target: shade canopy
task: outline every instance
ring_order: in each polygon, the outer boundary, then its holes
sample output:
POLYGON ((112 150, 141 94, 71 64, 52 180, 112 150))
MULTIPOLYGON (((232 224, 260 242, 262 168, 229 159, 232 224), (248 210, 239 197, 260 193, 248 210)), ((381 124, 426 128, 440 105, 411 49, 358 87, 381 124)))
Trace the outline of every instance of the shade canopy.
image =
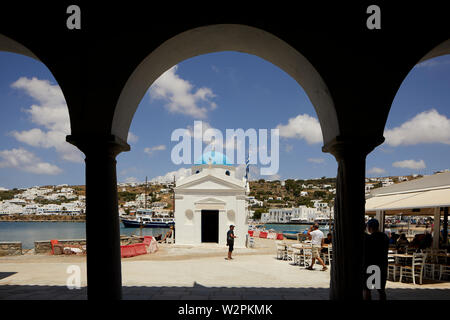
MULTIPOLYGON (((401 183, 391 186, 374 190, 366 201, 365 211, 368 212, 382 210, 386 211, 397 210, 405 210, 420 209, 442 207, 450 207, 450 172, 445 172, 417 179, 412 181, 401 183)), ((424 210, 425 213, 430 210, 424 210)))

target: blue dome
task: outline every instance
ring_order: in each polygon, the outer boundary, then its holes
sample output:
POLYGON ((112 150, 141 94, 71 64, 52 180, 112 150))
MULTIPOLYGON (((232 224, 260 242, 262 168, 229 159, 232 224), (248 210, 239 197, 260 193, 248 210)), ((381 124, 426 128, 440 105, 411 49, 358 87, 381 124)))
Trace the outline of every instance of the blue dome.
POLYGON ((204 153, 201 158, 197 159, 194 164, 196 165, 207 164, 226 165, 232 165, 230 161, 228 159, 223 153, 215 151, 210 151, 205 153, 204 153))

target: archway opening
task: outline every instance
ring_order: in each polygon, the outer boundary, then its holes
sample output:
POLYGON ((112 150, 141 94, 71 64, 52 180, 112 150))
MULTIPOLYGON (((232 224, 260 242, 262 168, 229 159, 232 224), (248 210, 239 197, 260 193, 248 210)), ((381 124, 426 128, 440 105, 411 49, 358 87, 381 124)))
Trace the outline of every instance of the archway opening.
MULTIPOLYGON (((181 181, 192 177, 190 168, 166 167, 171 162, 170 137, 174 129, 181 128, 195 129, 194 120, 208 121, 208 127, 221 129, 232 128, 280 128, 282 157, 289 157, 289 168, 285 167, 284 176, 301 162, 314 169, 309 172, 296 172, 297 176, 283 178, 275 176, 256 179, 252 182, 261 193, 253 195, 253 206, 258 207, 260 203, 272 205, 287 209, 279 214, 287 218, 290 205, 305 207, 304 220, 314 219, 314 213, 331 211, 335 181, 325 176, 335 177, 337 165, 330 155, 323 154, 320 149, 323 137, 318 118, 314 117, 315 110, 307 94, 299 89, 298 82, 265 60, 247 54, 228 51, 213 53, 192 58, 182 62, 176 60, 177 66, 167 65, 166 72, 156 81, 146 79, 147 87, 154 83, 147 96, 143 94, 144 98, 134 117, 128 138, 133 149, 140 153, 141 162, 148 162, 150 170, 161 167, 167 174, 156 171, 150 175, 152 183, 164 182, 163 190, 172 183, 175 177, 177 187, 181 186, 179 177, 184 177, 181 181), (283 81, 279 83, 254 69, 254 74, 252 80, 243 79, 224 88, 220 88, 220 84, 214 84, 218 77, 224 77, 223 71, 229 71, 213 59, 219 57, 244 61, 239 67, 263 65, 283 81), (272 89, 288 96, 277 104, 269 91, 258 100, 271 100, 259 105, 252 100, 252 94, 265 88, 254 88, 252 92, 232 98, 223 97, 227 90, 245 88, 259 76, 265 82, 272 82, 272 89), (296 155, 292 151, 303 145, 310 146, 315 152, 296 155), (274 198, 267 190, 263 192, 264 186, 286 193, 274 198), (308 112, 299 114, 298 103, 301 99, 307 106, 308 112), (289 99, 293 99, 285 109, 287 113, 281 117, 283 107, 278 104, 286 104, 289 99), (327 208, 323 208, 320 204, 322 196, 326 196, 327 208), (159 128, 151 136, 147 136, 146 131, 150 128, 159 128), (197 104, 186 104, 184 100, 195 101, 195 97, 200 97, 197 104), (204 71, 206 65, 209 70, 207 76, 200 76, 204 71), (209 115, 218 114, 212 124, 209 115), (151 113, 144 112, 148 107, 153 107, 151 113), (261 107, 256 109, 255 103, 261 107), (200 115, 197 119, 193 114, 200 115)), ((136 166, 137 160, 131 161, 134 151, 122 154, 118 158, 119 181, 138 184, 144 180, 136 175, 145 176, 148 172, 136 166)), ((115 134, 122 135, 120 127, 127 121, 120 113, 125 111, 119 105, 114 120, 115 134)), ((186 195, 175 195, 175 211, 179 208, 184 219, 188 210, 193 213, 193 220, 200 217, 201 211, 196 212, 195 208, 181 208, 177 201, 186 195)), ((225 200, 206 194, 197 199, 202 205, 219 206, 219 201, 225 200)), ((189 227, 193 229, 192 234, 201 235, 201 229, 195 229, 196 221, 191 221, 189 227)), ((204 143, 210 155, 220 151, 208 143, 204 143)), ((202 175, 203 169, 191 171, 207 183, 206 174, 202 175)), ((127 84, 121 99, 129 98, 132 93, 127 84)), ((215 161, 208 162, 208 156, 203 164, 205 170, 210 165, 218 165, 215 161)), ((248 231, 240 229, 238 237, 246 237, 248 231)), ((222 172, 221 178, 227 179, 226 169, 216 168, 222 172)), ((227 210, 219 210, 219 214, 227 220, 227 210)), ((328 289, 329 278, 324 277, 322 285, 328 289)), ((301 219, 302 209, 291 215, 301 219)), ((240 180, 245 172, 245 162, 241 167, 240 180)), ((141 78, 145 75, 144 70, 135 71, 141 78)), ((275 248, 270 255, 271 263, 276 253, 275 248)), ((181 226, 175 223, 178 238, 181 226)), ((225 76, 231 79, 234 72, 228 72, 225 76)), ((134 82, 135 78, 129 83, 134 83, 133 87, 143 86, 134 82)), ((237 220, 242 213, 236 210, 235 215, 237 220)), ((123 274, 124 283, 127 283, 127 275, 123 274)), ((135 112, 130 104, 128 112, 135 112)), ((210 190, 214 188, 205 184, 205 188, 210 190)), ((239 72, 233 76, 243 77, 239 72)), ((145 66, 151 69, 151 63, 145 66)), ((329 222, 329 213, 325 220, 329 222)), ((245 196, 239 201, 246 201, 245 196)), ((192 162, 197 158, 191 156, 192 162)), ((180 243, 178 245, 193 245, 180 243)), ((150 73, 145 76, 153 77, 150 73)))
MULTIPOLYGON (((446 41, 432 50, 414 66, 402 83, 393 101, 384 132, 385 142, 373 151, 367 158, 366 199, 366 219, 374 217, 380 220, 381 229, 390 237, 390 252, 410 254, 448 249, 448 210, 450 203, 446 200, 439 200, 439 194, 449 192, 450 174, 447 161, 450 156, 450 96, 448 90, 450 83, 450 54, 449 45, 450 41, 446 41)), ((394 286, 399 279, 395 274, 396 268, 389 268, 388 286, 394 286)), ((427 269, 424 274, 424 283, 434 282, 437 276, 427 269)), ((413 281, 410 277, 406 281, 413 281)))
MULTIPOLYGON (((29 277, 28 287, 31 294, 36 283, 51 285, 64 282, 65 277, 53 280, 48 278, 48 271, 52 264, 54 273, 64 274, 66 268, 65 264, 55 264, 43 256, 52 253, 51 240, 58 239, 60 244, 53 248, 53 253, 64 253, 63 243, 81 247, 85 245, 85 205, 84 168, 82 155, 76 148, 65 141, 66 135, 70 134, 70 118, 64 94, 49 68, 43 63, 28 49, 10 38, 0 35, 0 98, 1 102, 0 119, 1 132, 0 137, 0 242, 8 242, 2 245, 2 255, 17 255, 18 262, 24 262, 23 266, 29 266, 39 256, 42 263, 19 271, 19 276, 11 279, 10 285, 21 285, 23 279, 29 277)), ((83 258, 77 257, 73 262, 85 273, 83 258)), ((83 276, 83 285, 87 284, 83 276)))

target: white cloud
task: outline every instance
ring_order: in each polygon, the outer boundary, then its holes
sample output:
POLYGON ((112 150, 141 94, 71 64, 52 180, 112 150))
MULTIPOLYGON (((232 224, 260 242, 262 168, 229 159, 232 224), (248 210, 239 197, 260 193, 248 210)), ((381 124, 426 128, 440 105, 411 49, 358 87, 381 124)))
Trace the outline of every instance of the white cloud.
POLYGON ((386 170, 381 168, 375 167, 372 168, 368 170, 367 171, 368 174, 378 175, 385 174, 386 172, 386 170))
POLYGON ((48 149, 53 147, 59 153, 62 159, 74 162, 83 162, 82 153, 74 146, 65 141, 66 135, 70 134, 70 123, 68 109, 62 92, 58 85, 52 85, 48 80, 41 80, 34 77, 32 78, 21 77, 10 86, 13 88, 21 90, 38 102, 23 111, 30 115, 30 119, 32 123, 43 128, 35 128, 28 130, 20 131, 12 131, 10 134, 19 141, 34 147, 44 148, 48 149))
POLYGON ((415 170, 422 169, 426 168, 426 164, 425 164, 424 160, 417 160, 419 161, 411 160, 405 160, 401 161, 398 161, 393 163, 392 165, 393 167, 402 168, 412 169, 415 170))
POLYGON ((321 143, 323 141, 321 129, 319 121, 315 118, 310 116, 307 114, 301 114, 296 117, 288 119, 288 124, 284 125, 280 124, 276 127, 279 129, 280 137, 290 138, 303 139, 309 144, 321 143))
POLYGON ((173 171, 169 172, 162 176, 158 176, 151 179, 152 182, 164 183, 173 182, 174 177, 175 175, 175 180, 178 181, 182 179, 191 175, 191 169, 189 168, 181 168, 176 171, 173 171))
MULTIPOLYGON (((201 140, 204 135, 205 135, 205 131, 211 128, 213 129, 209 123, 205 121, 194 121, 194 126, 188 125, 187 128, 188 131, 192 138, 193 136, 194 138, 194 131, 198 131, 201 127, 202 134, 202 137, 200 137, 201 140)), ((206 141, 204 142, 208 142, 210 141, 206 141)))
POLYGON ((450 144, 450 119, 445 116, 438 113, 435 109, 432 109, 418 114, 413 118, 407 121, 400 126, 392 129, 385 130, 384 135, 386 139, 385 143, 391 146, 408 145, 413 145, 423 143, 437 143, 450 144))
POLYGON ((159 99, 167 102, 165 106, 170 113, 178 113, 188 115, 197 118, 202 119, 206 118, 208 111, 213 110, 217 108, 217 104, 211 100, 216 96, 210 88, 204 87, 198 89, 194 92, 194 85, 188 81, 181 78, 176 73, 178 66, 174 66, 158 78, 152 85, 150 89, 150 97, 153 99, 159 99))
POLYGON ((46 162, 42 162, 36 155, 22 148, 17 149, 5 150, 0 151, 0 168, 13 168, 24 171, 36 174, 42 174, 55 175, 60 173, 63 171, 58 167, 46 162))
POLYGON ((323 164, 325 161, 325 159, 323 158, 308 158, 307 161, 313 163, 319 164, 323 164))
POLYGON ((135 177, 127 177, 124 182, 127 183, 137 183, 139 182, 137 178, 135 177))
POLYGON ((164 145, 159 145, 152 147, 148 147, 144 148, 144 152, 148 154, 148 155, 152 155, 155 151, 159 151, 166 150, 166 146, 164 145))
POLYGON ((138 139, 139 140, 138 136, 134 134, 130 131, 128 134, 127 139, 127 143, 132 144, 137 143, 138 139))
POLYGON ((123 169, 119 172, 119 176, 126 176, 126 175, 138 173, 138 169, 135 167, 130 167, 128 168, 123 169))

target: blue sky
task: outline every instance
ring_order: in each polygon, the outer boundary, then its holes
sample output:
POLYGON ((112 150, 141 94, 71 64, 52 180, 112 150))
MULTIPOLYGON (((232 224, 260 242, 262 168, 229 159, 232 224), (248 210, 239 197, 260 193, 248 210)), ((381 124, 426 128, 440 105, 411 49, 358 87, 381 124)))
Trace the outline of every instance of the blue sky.
MULTIPOLYGON (((225 129, 280 129, 279 168, 277 174, 267 178, 314 178, 324 176, 331 177, 336 175, 337 166, 333 156, 321 152, 322 141, 315 111, 304 91, 293 79, 277 67, 255 56, 234 52, 220 52, 196 57, 182 62, 165 73, 146 94, 141 102, 131 125, 129 140, 132 151, 118 155, 118 181, 144 181, 146 176, 160 180, 186 175, 190 165, 174 165, 171 160, 171 150, 177 144, 169 139, 174 129, 181 128, 193 129, 195 120, 202 120, 205 126, 220 129, 225 135, 225 129)), ((14 54, 0 53, 0 125, 0 187, 9 188, 51 184, 84 184, 84 167, 82 154, 64 141, 64 136, 69 132, 67 112, 62 94, 53 77, 45 66, 30 58, 14 54)), ((394 101, 385 131, 386 142, 367 157, 367 176, 404 175, 414 173, 428 174, 450 166, 450 55, 427 61, 415 67, 404 81, 394 101)), ((251 178, 259 178, 257 166, 252 166, 251 178)))

